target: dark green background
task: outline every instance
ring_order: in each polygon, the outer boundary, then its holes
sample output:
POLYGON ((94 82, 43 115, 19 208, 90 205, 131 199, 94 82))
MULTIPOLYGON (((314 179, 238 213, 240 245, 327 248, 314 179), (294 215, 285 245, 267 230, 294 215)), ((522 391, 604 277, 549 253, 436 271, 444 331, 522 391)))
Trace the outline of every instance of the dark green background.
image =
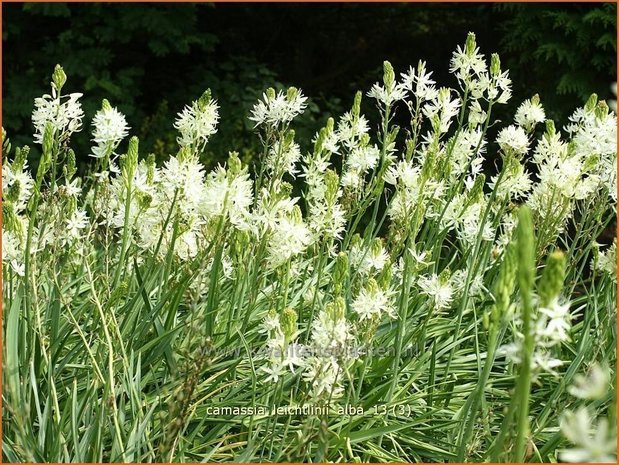
MULTIPOLYGON (((382 60, 389 59, 399 73, 424 58, 440 85, 455 86, 454 80, 447 72, 451 52, 465 40, 467 31, 475 31, 483 53, 499 52, 504 67, 509 67, 514 83, 514 99, 497 116, 507 121, 521 101, 538 92, 550 116, 561 123, 592 91, 610 99, 610 83, 616 80, 616 4, 320 4, 143 4, 3 4, 3 124, 15 144, 30 143, 32 130, 30 116, 34 97, 49 91, 50 74, 56 62, 63 65, 69 77, 67 92, 83 91, 87 130, 74 136, 74 145, 82 161, 88 152, 90 121, 104 97, 126 114, 133 133, 141 137, 143 150, 155 152, 160 159, 175 151, 173 121, 176 113, 209 86, 222 106, 220 131, 212 140, 204 160, 210 164, 225 158, 228 150, 238 150, 249 160, 258 142, 246 117, 257 97, 268 86, 296 85, 311 97, 311 106, 295 127, 305 143, 328 116, 336 116, 350 107, 355 90, 366 90, 380 77, 382 60)), ((368 101, 364 109, 371 112, 368 101)))

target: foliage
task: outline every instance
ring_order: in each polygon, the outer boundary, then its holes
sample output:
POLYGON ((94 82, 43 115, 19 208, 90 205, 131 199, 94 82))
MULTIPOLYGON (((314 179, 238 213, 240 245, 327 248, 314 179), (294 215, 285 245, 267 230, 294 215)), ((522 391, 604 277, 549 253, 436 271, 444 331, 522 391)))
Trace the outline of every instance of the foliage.
POLYGON ((3 129, 3 394, 3 460, 11 462, 281 462, 614 461, 616 438, 613 369, 616 365, 616 244, 599 245, 592 242, 616 216, 617 117, 595 94, 572 115, 565 130, 554 124, 538 95, 529 96, 516 110, 512 124, 498 122, 494 111, 511 101, 511 80, 498 55, 483 56, 472 33, 452 55, 450 69, 455 88, 438 86, 424 61, 399 73, 385 60, 382 80, 354 96, 351 110, 326 120, 315 135, 304 136, 295 124, 311 105, 300 88, 266 89, 246 116, 255 136, 259 163, 246 164, 231 150, 226 162, 209 170, 202 161, 215 137, 227 100, 210 89, 195 94, 170 125, 178 130, 173 154, 158 163, 129 132, 125 116, 105 99, 94 116, 93 147, 77 156, 71 140, 85 128, 80 98, 61 66, 54 67, 50 93, 34 100, 35 144, 41 148, 40 162, 33 171, 28 165, 29 148, 10 143, 3 129), (85 173, 77 173, 77 157, 93 158, 85 173), (483 173, 486 160, 496 165, 496 173, 483 173), (499 125, 496 139, 487 131, 499 125), (372 109, 374 126, 364 109, 372 109))
POLYGON ((557 117, 569 111, 569 100, 561 97, 565 95, 578 97, 584 102, 593 91, 605 98, 611 97, 610 86, 616 79, 616 62, 617 3, 595 3, 591 4, 566 4, 557 9, 554 5, 512 4, 497 5, 497 9, 505 14, 505 20, 501 26, 503 32, 502 45, 508 56, 506 63, 512 69, 520 69, 518 86, 522 90, 539 83, 547 83, 542 90, 538 88, 541 96, 552 105, 557 117))

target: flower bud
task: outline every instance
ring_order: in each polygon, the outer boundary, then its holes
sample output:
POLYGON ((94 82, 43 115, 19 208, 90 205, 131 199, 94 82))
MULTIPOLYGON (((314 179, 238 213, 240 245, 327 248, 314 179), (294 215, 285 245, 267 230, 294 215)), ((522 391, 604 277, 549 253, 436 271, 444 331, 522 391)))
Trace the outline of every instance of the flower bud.
POLYGON ((609 108, 607 104, 604 100, 601 100, 596 106, 594 111, 597 119, 601 120, 607 116, 609 112, 609 108))
POLYGON ((107 99, 103 99, 102 102, 102 110, 104 111, 108 111, 112 110, 112 108, 108 100, 107 99))
POLYGON ((540 300, 541 307, 547 307, 554 299, 558 297, 562 289, 565 276, 565 267, 566 265, 564 252, 559 251, 555 251, 548 256, 544 270, 538 284, 538 293, 540 300))
POLYGON ((383 66, 384 75, 383 76, 384 87, 388 90, 392 89, 395 81, 395 74, 392 66, 389 61, 384 61, 383 66))
POLYGON ((190 159, 192 155, 192 153, 191 149, 187 146, 182 146, 179 150, 178 155, 177 153, 177 158, 180 162, 184 162, 190 159))
POLYGON ((514 291, 517 268, 517 260, 516 241, 512 240, 507 246, 505 252, 499 271, 493 294, 495 301, 492 311, 492 320, 495 324, 499 322, 502 317, 506 314, 509 307, 510 299, 514 291))
POLYGON ((288 102, 292 102, 295 100, 299 93, 299 90, 295 87, 291 87, 289 88, 288 88, 286 97, 288 102))
POLYGON ((21 184, 19 179, 15 179, 10 187, 3 190, 3 200, 9 202, 16 202, 19 198, 20 193, 21 189, 21 184))
POLYGON ((207 89, 198 100, 198 110, 200 111, 204 111, 212 102, 212 97, 211 90, 207 89))
POLYGON ((344 252, 340 252, 336 258, 332 276, 335 289, 335 294, 341 294, 346 281, 348 276, 348 255, 344 252))
POLYGON ((474 33, 473 32, 469 32, 467 36, 465 47, 465 54, 468 56, 472 56, 474 53, 477 46, 476 43, 476 37, 474 33))
POLYGON ((14 233, 21 241, 24 235, 24 226, 22 222, 15 211, 14 206, 11 202, 2 202, 2 212, 3 228, 14 233))
POLYGON ((236 175, 240 173, 242 169, 242 164, 236 151, 232 151, 230 152, 229 153, 228 164, 228 168, 229 172, 233 175, 236 175))
POLYGON ((469 193, 469 198, 473 204, 474 203, 483 198, 483 188, 485 184, 485 180, 486 178, 484 174, 479 174, 476 178, 474 183, 469 193))
POLYGON ((298 205, 294 205, 291 211, 290 217, 292 222, 295 224, 301 224, 303 220, 302 215, 301 209, 298 205))
POLYGON ((353 117, 355 120, 359 118, 360 114, 360 107, 362 99, 362 93, 361 91, 357 91, 355 95, 355 96, 352 109, 352 113, 353 117))
POLYGON ((266 90, 266 95, 268 100, 270 101, 276 98, 276 92, 274 88, 271 87, 266 90))
POLYGON ((496 52, 491 55, 491 59, 490 72, 491 76, 498 76, 501 72, 501 65, 499 56, 496 52))
POLYGON ((286 308, 283 312, 280 320, 281 322, 282 330, 287 341, 292 340, 297 330, 297 322, 298 316, 295 310, 291 308, 286 308))
POLYGON ((52 75, 52 84, 56 90, 60 93, 62 88, 66 82, 67 78, 65 73, 62 67, 58 64, 57 64, 52 75))
POLYGON ((146 160, 147 172, 147 184, 152 185, 154 181, 155 169, 155 154, 151 153, 152 154, 149 154, 146 160))
POLYGON ((337 296, 334 301, 327 304, 326 307, 326 311, 332 321, 336 321, 344 319, 345 316, 346 306, 344 298, 340 296, 337 296))
POLYGON ((535 241, 531 210, 526 206, 520 206, 518 213, 518 223, 516 233, 518 248, 518 280, 522 293, 530 292, 533 288, 535 273, 535 241))
POLYGON ((132 178, 134 174, 138 164, 138 149, 139 139, 134 135, 130 140, 127 154, 121 157, 121 168, 124 175, 126 179, 132 178))
POLYGON ((316 155, 320 154, 323 150, 324 142, 327 136, 327 128, 323 127, 319 131, 314 144, 314 149, 313 153, 316 155))
POLYGON ((8 156, 9 152, 10 154, 11 146, 10 141, 4 128, 3 126, 2 128, 2 148, 3 156, 8 156))
POLYGON ((24 146, 20 148, 16 148, 15 157, 11 165, 14 171, 21 171, 24 167, 26 161, 30 150, 29 146, 24 146))
POLYGON ((70 148, 67 153, 67 159, 66 163, 63 167, 63 172, 66 180, 70 180, 73 177, 77 170, 76 165, 76 159, 75 152, 70 148))
POLYGON ((325 174, 325 182, 326 188, 325 197, 328 203, 332 205, 337 200, 337 196, 339 184, 339 177, 335 171, 328 168, 325 174))
POLYGON ((48 121, 45 126, 43 138, 42 151, 42 155, 40 159, 39 164, 37 171, 37 180, 41 181, 43 177, 47 172, 51 165, 52 161, 52 156, 54 141, 54 128, 51 122, 48 121))
POLYGON ((556 134, 556 130, 554 122, 552 120, 548 119, 545 123, 546 123, 546 133, 551 137, 555 135, 556 134))
POLYGON ((597 94, 593 93, 589 98, 586 103, 584 107, 586 111, 590 111, 589 112, 594 110, 597 104, 598 98, 597 94))
POLYGON ((378 276, 378 283, 381 288, 386 289, 388 288, 391 282, 393 274, 393 267, 389 259, 385 265, 378 276))

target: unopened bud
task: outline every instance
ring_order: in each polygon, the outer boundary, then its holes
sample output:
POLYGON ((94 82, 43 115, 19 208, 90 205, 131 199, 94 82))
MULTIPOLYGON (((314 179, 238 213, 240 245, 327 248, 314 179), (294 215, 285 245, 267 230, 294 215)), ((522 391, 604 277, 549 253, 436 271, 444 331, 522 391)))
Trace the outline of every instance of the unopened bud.
POLYGON ((557 298, 561 292, 565 276, 565 267, 566 265, 564 252, 559 251, 555 251, 548 256, 544 270, 538 284, 538 293, 541 306, 545 307, 549 305, 553 299, 557 298))
POLYGON ((474 33, 472 32, 468 32, 465 47, 465 53, 468 57, 469 56, 473 55, 477 46, 476 45, 476 37, 474 33))
POLYGON ((242 164, 240 158, 239 160, 238 152, 234 151, 230 151, 232 152, 229 152, 228 165, 229 172, 233 175, 236 175, 241 172, 242 168, 242 164))
POLYGON ((295 310, 291 308, 287 308, 282 312, 281 322, 282 330, 287 341, 291 341, 294 336, 297 330, 297 322, 298 316, 295 310))
POLYGON ((198 100, 198 109, 203 112, 212 101, 212 97, 211 90, 207 89, 198 100))
POLYGON ((496 52, 491 55, 491 59, 490 72, 492 76, 498 76, 501 72, 501 65, 499 56, 496 52))
POLYGON ((383 69, 384 73, 383 78, 384 85, 387 90, 392 89, 395 81, 395 74, 392 66, 389 61, 384 61, 383 65, 383 69))
POLYGON ((352 110, 352 114, 354 119, 358 119, 360 115, 360 107, 362 99, 362 92, 358 91, 356 92, 354 100, 352 110))
POLYGON ((586 103, 584 108, 588 111, 593 111, 595 108, 597 104, 598 98, 597 94, 593 93, 589 98, 586 103))
POLYGON ((65 73, 62 67, 58 64, 57 64, 52 75, 52 83, 55 88, 59 93, 66 82, 67 78, 65 73))

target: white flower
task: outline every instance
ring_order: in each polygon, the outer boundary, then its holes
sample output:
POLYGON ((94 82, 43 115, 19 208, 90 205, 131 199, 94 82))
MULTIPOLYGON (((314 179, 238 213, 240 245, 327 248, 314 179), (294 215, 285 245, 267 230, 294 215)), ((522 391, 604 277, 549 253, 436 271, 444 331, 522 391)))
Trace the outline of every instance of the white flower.
POLYGON ((380 150, 374 145, 369 146, 358 147, 352 150, 346 162, 349 169, 356 173, 366 173, 376 167, 378 161, 380 156, 380 150))
POLYGON ((435 86, 435 81, 431 79, 432 72, 426 73, 425 65, 427 64, 423 61, 419 61, 417 69, 410 67, 408 72, 402 74, 402 86, 413 93, 421 102, 431 100, 436 97, 437 93, 435 86))
POLYGON ((264 332, 268 333, 275 332, 281 332, 281 325, 279 316, 275 313, 269 313, 262 322, 262 326, 260 332, 264 332))
POLYGON ((187 146, 193 144, 203 144, 207 142, 210 137, 217 132, 217 124, 219 120, 219 107, 216 101, 211 98, 208 90, 200 99, 187 106, 179 114, 173 126, 182 134, 176 139, 180 146, 187 146))
POLYGON ((298 254, 302 253, 311 242, 312 237, 309 228, 301 219, 282 217, 274 226, 268 246, 269 259, 269 263, 272 268, 276 268, 298 254))
POLYGON ((560 453, 561 460, 568 462, 616 463, 616 432, 614 435, 609 427, 607 419, 603 418, 598 421, 597 425, 594 425, 587 408, 583 406, 578 409, 575 413, 569 410, 564 413, 560 421, 561 430, 567 439, 578 447, 562 450, 560 453))
POLYGON ((518 108, 514 119, 517 125, 523 128, 528 132, 532 131, 538 123, 544 122, 546 118, 544 110, 537 98, 536 101, 531 99, 523 102, 518 108))
POLYGON ((610 381, 610 373, 607 368, 603 368, 597 364, 592 365, 586 376, 578 374, 574 377, 573 385, 568 387, 568 392, 572 395, 581 399, 594 400, 602 399, 608 393, 611 388, 610 381))
POLYGON ((513 152, 518 155, 524 155, 528 149, 529 141, 525 131, 520 127, 510 125, 500 131, 497 137, 497 142, 502 150, 505 152, 513 152))
POLYGON ((369 124, 366 118, 362 115, 355 117, 351 112, 347 112, 339 119, 336 135, 338 140, 348 149, 352 149, 357 146, 358 139, 369 131, 369 124))
POLYGON ((201 203, 198 207, 199 211, 207 218, 217 217, 227 214, 232 224, 240 229, 248 230, 250 226, 250 210, 253 200, 253 184, 248 173, 244 170, 239 173, 234 175, 219 165, 215 170, 211 171, 208 175, 202 191, 202 198, 201 203))
POLYGON ((319 313, 312 323, 311 330, 311 337, 312 345, 320 356, 329 356, 342 355, 354 338, 351 331, 352 329, 350 325, 343 314, 339 314, 334 310, 337 304, 331 303, 321 309, 319 313))
POLYGON ((547 307, 542 307, 539 309, 540 313, 546 317, 545 319, 540 319, 541 325, 539 329, 539 337, 546 338, 552 343, 556 343, 568 340, 569 338, 570 320, 571 316, 569 312, 570 307, 569 303, 559 304, 558 299, 554 299, 547 307))
POLYGON ((79 99, 82 97, 82 93, 73 93, 66 96, 56 96, 54 91, 53 96, 47 94, 35 99, 34 103, 35 107, 32 114, 32 121, 35 128, 34 142, 42 144, 46 123, 50 121, 56 133, 59 133, 61 138, 65 139, 69 137, 72 133, 80 131, 82 127, 82 119, 84 115, 79 99))
POLYGON ((14 271, 20 276, 24 276, 25 268, 23 257, 23 251, 22 242, 18 236, 13 232, 5 229, 3 224, 2 235, 2 259, 3 263, 9 263, 14 271))
POLYGON ((25 161, 24 166, 17 170, 16 168, 7 162, 3 163, 2 168, 2 186, 3 196, 6 202, 6 194, 8 190, 18 188, 18 192, 15 199, 13 199, 13 205, 17 213, 18 213, 24 210, 31 195, 34 182, 27 165, 27 161, 25 161))
POLYGON ((313 399, 317 400, 321 398, 337 398, 342 395, 343 389, 341 385, 342 369, 336 359, 332 358, 323 358, 313 357, 308 363, 308 368, 303 374, 303 380, 311 385, 311 394, 313 399))
POLYGON ((422 293, 431 298, 436 309, 440 310, 445 309, 450 307, 453 297, 453 288, 449 281, 450 280, 445 280, 433 273, 431 276, 423 276, 419 277, 417 283, 422 293))
POLYGON ((504 168, 506 171, 503 176, 497 188, 497 183, 499 175, 492 176, 489 186, 492 190, 497 189, 497 194, 511 198, 524 198, 533 187, 533 183, 528 172, 524 169, 524 165, 520 164, 516 160, 512 160, 508 166, 504 168))
POLYGON ((475 74, 479 74, 484 73, 487 69, 486 62, 483 57, 479 52, 479 48, 477 46, 472 50, 468 51, 464 48, 458 45, 456 50, 452 55, 450 66, 450 72, 455 74, 461 80, 467 81, 475 74))
POLYGON ((274 91, 264 93, 261 100, 253 107, 249 120, 255 122, 255 127, 265 124, 275 126, 281 123, 289 123, 297 116, 303 113, 306 107, 307 97, 303 96, 301 90, 294 88, 289 88, 286 95, 280 90, 276 95, 274 91))
POLYGON ((270 148, 265 161, 266 165, 270 172, 276 175, 280 175, 283 173, 288 173, 294 176, 297 172, 295 166, 301 157, 301 153, 299 145, 293 142, 287 146, 283 144, 281 140, 279 140, 270 148))
POLYGON ((423 108, 423 113, 432 123, 433 129, 441 133, 441 134, 447 132, 451 124, 452 120, 458 113, 461 103, 460 99, 457 97, 451 99, 452 89, 446 88, 440 88, 435 98, 429 101, 423 108))
MULTIPOLYGON (((605 251, 599 251, 597 256, 592 262, 592 266, 596 270, 607 274, 615 283, 617 280, 617 273, 616 275, 617 266, 616 241, 614 241, 612 245, 605 251)), ((599 245, 597 249, 599 250, 599 245)))
POLYGON ((66 232, 68 236, 73 239, 77 239, 81 237, 82 231, 88 224, 88 218, 86 212, 82 210, 76 210, 70 218, 66 220, 66 232))
POLYGON ((281 359, 275 357, 270 360, 269 366, 260 367, 260 370, 264 372, 268 375, 265 379, 265 383, 275 383, 286 373, 285 368, 283 364, 281 359))
POLYGON ((284 358, 282 362, 283 365, 288 367, 293 374, 295 373, 295 367, 304 367, 306 362, 303 356, 306 351, 305 346, 297 343, 292 343, 287 345, 287 346, 283 351, 284 358))
POLYGON ((170 202, 174 198, 174 194, 177 188, 181 195, 181 199, 178 203, 183 211, 188 211, 197 208, 204 196, 204 168, 195 155, 185 156, 179 156, 172 157, 165 162, 160 174, 161 178, 161 185, 165 192, 166 196, 170 202))
POLYGON ((125 116, 116 109, 111 107, 107 101, 104 101, 103 108, 96 113, 92 123, 94 127, 93 134, 93 140, 97 145, 93 147, 91 156, 97 158, 101 158, 111 153, 118 145, 120 141, 128 135, 129 128, 127 124, 125 116))
POLYGON ((352 266, 356 267, 360 273, 365 274, 375 271, 381 271, 389 259, 389 255, 385 250, 380 241, 375 241, 370 248, 364 248, 359 245, 352 246, 349 253, 349 258, 352 266))
POLYGON ((372 98, 374 98, 386 106, 403 99, 406 95, 406 90, 401 84, 393 85, 388 88, 378 83, 375 83, 370 90, 367 95, 372 98))
POLYGON ((375 316, 378 320, 384 313, 395 318, 395 312, 389 294, 378 286, 374 280, 370 280, 370 284, 360 290, 359 294, 352 304, 352 308, 359 316, 360 320, 372 320, 375 316))

